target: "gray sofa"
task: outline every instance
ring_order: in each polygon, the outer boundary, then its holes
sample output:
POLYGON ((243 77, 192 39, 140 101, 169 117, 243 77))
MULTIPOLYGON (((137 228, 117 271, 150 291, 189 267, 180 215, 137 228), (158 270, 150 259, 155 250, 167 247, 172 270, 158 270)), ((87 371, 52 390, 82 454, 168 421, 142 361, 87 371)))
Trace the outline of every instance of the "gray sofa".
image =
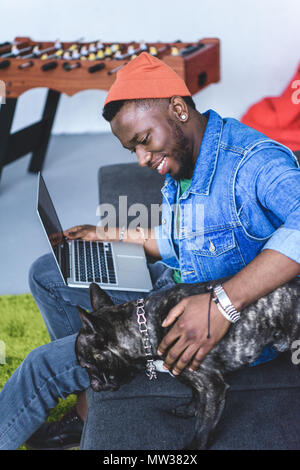
MULTIPOLYGON (((211 449, 220 449, 283 450, 300 449, 300 373, 298 366, 293 365, 290 353, 282 353, 279 357, 268 363, 254 367, 249 367, 228 376, 227 381, 230 385, 225 410, 216 431, 211 449)), ((141 168, 136 164, 122 164, 103 167, 99 170, 99 183, 100 201, 110 203, 117 207, 119 195, 128 195, 128 205, 138 202, 145 203, 148 208, 151 203, 162 203, 160 190, 164 179, 157 173, 145 168, 141 168)), ((111 442, 110 448, 107 439, 105 445, 100 437, 105 431, 103 424, 109 417, 109 412, 113 413, 120 412, 122 420, 123 413, 128 413, 128 426, 130 430, 130 410, 124 410, 121 414, 122 401, 115 400, 110 411, 106 410, 103 416, 103 406, 96 393, 89 389, 88 394, 89 410, 81 446, 82 449, 128 449, 132 450, 145 449, 145 444, 141 435, 141 441, 132 443, 116 433, 117 442, 111 442), (94 431, 99 424, 99 434, 94 431)), ((168 402, 168 397, 161 397, 158 384, 150 405, 145 404, 145 421, 151 414, 151 420, 156 420, 159 431, 156 437, 156 444, 150 444, 154 450, 167 449, 182 449, 182 441, 169 443, 161 437, 169 426, 182 426, 183 434, 192 430, 193 422, 174 423, 164 411, 163 407, 155 404, 168 402)), ((186 388, 179 391, 183 397, 187 394, 186 388)), ((134 401, 130 400, 133 405, 131 412, 134 416, 134 401)))

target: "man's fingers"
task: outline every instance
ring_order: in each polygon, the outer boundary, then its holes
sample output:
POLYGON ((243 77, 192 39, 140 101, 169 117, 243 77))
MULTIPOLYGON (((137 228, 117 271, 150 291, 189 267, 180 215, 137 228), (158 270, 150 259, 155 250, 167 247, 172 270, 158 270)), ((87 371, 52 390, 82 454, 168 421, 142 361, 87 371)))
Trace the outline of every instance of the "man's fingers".
POLYGON ((185 351, 189 346, 183 339, 180 339, 174 343, 171 347, 168 352, 167 355, 164 360, 164 367, 170 370, 176 365, 176 361, 178 361, 181 355, 182 356, 183 355, 185 351))
POLYGON ((162 324, 163 327, 167 327, 171 325, 183 312, 188 301, 188 298, 181 300, 176 306, 171 309, 162 324))
POLYGON ((173 367, 172 372, 175 376, 176 375, 180 374, 186 367, 190 362, 192 358, 195 354, 198 348, 194 345, 189 345, 184 351, 180 357, 177 363, 173 367))
POLYGON ((70 228, 65 230, 65 232, 75 232, 83 228, 81 227, 83 226, 74 226, 70 228))
POLYGON ((82 226, 75 226, 71 228, 66 230, 63 232, 65 236, 67 236, 69 238, 74 238, 79 236, 81 229, 82 231, 82 226))
POLYGON ((192 371, 197 371, 201 363, 204 359, 206 355, 210 350, 212 346, 210 346, 208 347, 207 345, 200 348, 194 358, 189 368, 192 371))
POLYGON ((166 351, 174 342, 180 336, 181 332, 177 330, 174 326, 162 340, 158 347, 157 353, 159 354, 157 355, 163 355, 166 351))

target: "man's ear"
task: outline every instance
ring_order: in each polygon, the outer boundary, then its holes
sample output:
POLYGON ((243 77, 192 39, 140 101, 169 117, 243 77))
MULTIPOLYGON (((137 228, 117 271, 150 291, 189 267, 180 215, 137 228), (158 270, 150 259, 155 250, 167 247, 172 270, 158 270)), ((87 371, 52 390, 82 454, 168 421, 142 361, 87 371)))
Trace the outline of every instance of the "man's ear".
POLYGON ((174 117, 180 121, 183 122, 187 121, 189 116, 189 110, 187 105, 181 96, 172 96, 170 100, 171 110, 174 117))
POLYGON ((95 283, 91 283, 89 287, 89 291, 90 295, 91 303, 93 310, 94 311, 96 311, 105 305, 107 306, 112 305, 113 305, 113 303, 109 296, 96 284, 95 283))

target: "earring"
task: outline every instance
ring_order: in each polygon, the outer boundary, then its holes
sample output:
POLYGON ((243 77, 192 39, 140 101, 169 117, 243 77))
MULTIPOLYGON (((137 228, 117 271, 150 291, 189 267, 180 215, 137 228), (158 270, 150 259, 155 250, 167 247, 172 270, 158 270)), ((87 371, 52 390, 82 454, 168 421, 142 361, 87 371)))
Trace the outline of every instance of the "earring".
POLYGON ((187 119, 187 115, 186 114, 182 114, 181 117, 182 120, 186 120, 187 119))

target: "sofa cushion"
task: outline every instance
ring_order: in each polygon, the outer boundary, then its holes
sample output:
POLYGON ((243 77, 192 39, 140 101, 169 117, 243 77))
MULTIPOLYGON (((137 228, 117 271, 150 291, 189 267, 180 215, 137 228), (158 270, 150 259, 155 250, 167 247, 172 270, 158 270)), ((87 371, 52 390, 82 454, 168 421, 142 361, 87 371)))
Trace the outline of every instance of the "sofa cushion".
MULTIPOLYGON (((168 374, 158 374, 158 380, 149 382, 145 379, 143 371, 133 379, 134 386, 125 383, 117 392, 96 393, 90 389, 87 394, 89 409, 81 445, 81 449, 126 450, 179 450, 188 445, 194 432, 195 418, 185 419, 176 417, 169 412, 170 408, 189 402, 191 395, 190 389, 168 374)), ((288 354, 284 353, 269 363, 235 372, 226 377, 230 385, 223 414, 214 434, 210 449, 215 450, 227 449, 260 450, 299 449, 300 422, 298 418, 300 414, 300 376, 297 369, 291 362, 288 354)))
MULTIPOLYGON (((99 186, 99 197, 100 203, 107 203, 112 204, 115 208, 119 208, 119 196, 127 196, 127 208, 137 203, 145 205, 149 215, 147 223, 143 225, 145 229, 147 225, 152 228, 155 224, 151 219, 151 204, 161 204, 162 200, 161 188, 164 183, 164 177, 157 172, 147 167, 143 168, 136 163, 130 163, 126 164, 118 164, 101 167, 98 174, 99 186)), ((135 219, 136 215, 128 216, 128 224, 135 219)), ((119 227, 119 214, 117 209, 117 217, 116 222, 119 227)))

